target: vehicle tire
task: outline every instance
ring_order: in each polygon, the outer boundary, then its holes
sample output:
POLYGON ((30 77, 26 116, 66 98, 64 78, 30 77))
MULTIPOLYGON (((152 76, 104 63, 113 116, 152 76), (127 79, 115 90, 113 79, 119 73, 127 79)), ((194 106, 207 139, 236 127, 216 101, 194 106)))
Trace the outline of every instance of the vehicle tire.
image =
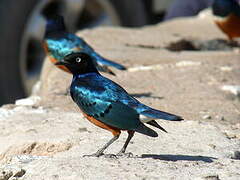
POLYGON ((122 1, 114 0, 110 0, 110 2, 114 7, 116 11, 120 18, 121 24, 123 26, 131 27, 135 27, 142 26, 148 24, 148 16, 146 12, 146 8, 144 2, 141 0, 120 0, 122 1))
MULTIPOLYGON (((26 0, 22 0, 21 2, 13 0, 0 0, 0 22, 1 26, 0 31, 0 35, 1 39, 0 44, 0 104, 13 103, 17 99, 22 98, 28 95, 27 93, 25 80, 26 74, 25 70, 26 62, 21 62, 20 57, 21 42, 25 29, 24 29, 35 6, 38 4, 39 0, 32 1, 26 0)), ((141 26, 147 24, 147 17, 144 8, 144 4, 139 0, 120 0, 122 1, 114 0, 109 0, 116 12, 119 17, 121 25, 133 27, 137 26, 141 26)))
POLYGON ((23 74, 22 69, 24 64, 19 60, 20 47, 22 35, 24 31, 24 26, 28 19, 29 13, 30 15, 32 9, 36 3, 36 1, 22 0, 21 3, 13 0, 2 0, 0 3, 0 25, 1 23, 0 34, 1 39, 0 46, 0 104, 11 103, 17 99, 26 96, 24 84, 23 74))

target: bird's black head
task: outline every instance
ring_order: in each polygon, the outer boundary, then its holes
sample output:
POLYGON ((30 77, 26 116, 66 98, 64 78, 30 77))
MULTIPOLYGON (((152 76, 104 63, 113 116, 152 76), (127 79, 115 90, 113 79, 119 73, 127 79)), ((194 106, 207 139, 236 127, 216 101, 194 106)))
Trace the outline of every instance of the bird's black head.
POLYGON ((93 72, 99 73, 98 72, 94 64, 91 56, 85 53, 81 52, 75 52, 77 53, 72 53, 64 57, 64 59, 54 64, 58 66, 63 66, 67 68, 72 74, 83 74, 93 72))
POLYGON ((57 15, 53 15, 55 16, 48 17, 47 20, 46 26, 45 35, 47 35, 52 32, 66 31, 66 29, 63 16, 57 15))

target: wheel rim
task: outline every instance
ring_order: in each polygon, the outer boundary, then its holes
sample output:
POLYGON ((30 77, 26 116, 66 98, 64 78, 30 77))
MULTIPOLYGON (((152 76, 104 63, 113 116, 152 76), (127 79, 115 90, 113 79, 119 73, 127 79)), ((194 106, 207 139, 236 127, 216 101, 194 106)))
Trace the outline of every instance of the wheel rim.
POLYGON ((21 41, 20 56, 20 68, 26 95, 29 95, 33 86, 38 79, 43 61, 45 55, 44 54, 41 44, 45 31, 46 17, 55 14, 60 14, 64 16, 66 20, 67 27, 72 31, 76 31, 77 29, 81 29, 95 27, 101 25, 120 25, 120 21, 114 9, 109 2, 101 0, 93 0, 89 1, 81 0, 58 0, 54 1, 50 0, 40 0, 35 7, 30 15, 26 24, 23 36, 21 41), (88 19, 86 22, 86 13, 88 19))

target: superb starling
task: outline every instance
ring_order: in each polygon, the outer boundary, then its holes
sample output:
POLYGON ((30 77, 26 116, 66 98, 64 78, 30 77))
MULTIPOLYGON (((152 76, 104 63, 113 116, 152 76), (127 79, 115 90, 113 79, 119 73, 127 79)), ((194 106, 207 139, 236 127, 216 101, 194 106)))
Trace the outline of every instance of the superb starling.
MULTIPOLYGON (((98 69, 98 70, 102 71, 107 72, 114 75, 114 73, 106 66, 111 66, 118 69, 123 70, 127 69, 125 67, 121 65, 106 59, 101 56, 89 45, 81 38, 73 34, 68 32, 66 29, 63 17, 57 15, 55 16, 47 19, 47 21, 44 39, 43 44, 45 51, 49 57, 52 62, 55 63, 61 61, 66 55, 71 53, 74 52, 83 52, 87 53, 93 57, 94 64, 95 64, 98 69)), ((64 70, 69 71, 67 69, 62 66, 58 67, 64 70)))
POLYGON ((154 119, 162 119, 172 121, 180 121, 184 118, 172 114, 154 109, 143 104, 130 95, 119 85, 105 77, 102 76, 95 67, 92 56, 82 52, 80 53, 72 53, 64 57, 64 59, 56 63, 56 65, 61 65, 68 69, 73 75, 73 77, 70 89, 70 93, 73 100, 79 107, 85 117, 91 122, 100 127, 110 131, 114 137, 105 145, 95 153, 87 156, 94 156, 98 157, 102 155, 105 149, 116 140, 118 139, 122 130, 126 130, 128 133, 128 137, 123 147, 117 155, 124 155, 128 145, 135 132, 141 133, 151 137, 157 137, 158 135, 155 131, 144 125, 145 122, 166 132, 166 130, 159 125, 154 119))
POLYGON ((240 0, 215 0, 212 6, 213 12, 215 15, 220 16, 225 18, 222 20, 216 20, 215 22, 220 29, 227 35, 230 40, 240 37, 240 0))

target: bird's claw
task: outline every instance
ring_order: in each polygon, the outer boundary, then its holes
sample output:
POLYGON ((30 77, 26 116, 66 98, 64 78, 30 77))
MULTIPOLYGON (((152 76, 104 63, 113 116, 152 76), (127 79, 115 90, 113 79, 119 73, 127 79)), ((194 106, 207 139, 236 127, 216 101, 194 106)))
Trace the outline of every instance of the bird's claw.
POLYGON ((129 153, 119 152, 117 155, 117 157, 123 157, 132 158, 133 156, 133 155, 130 151, 129 153))
POLYGON ((114 154, 104 154, 104 157, 107 158, 116 158, 118 157, 114 154))
POLYGON ((83 155, 83 157, 99 157, 105 154, 101 153, 92 153, 94 154, 87 155, 83 155))

